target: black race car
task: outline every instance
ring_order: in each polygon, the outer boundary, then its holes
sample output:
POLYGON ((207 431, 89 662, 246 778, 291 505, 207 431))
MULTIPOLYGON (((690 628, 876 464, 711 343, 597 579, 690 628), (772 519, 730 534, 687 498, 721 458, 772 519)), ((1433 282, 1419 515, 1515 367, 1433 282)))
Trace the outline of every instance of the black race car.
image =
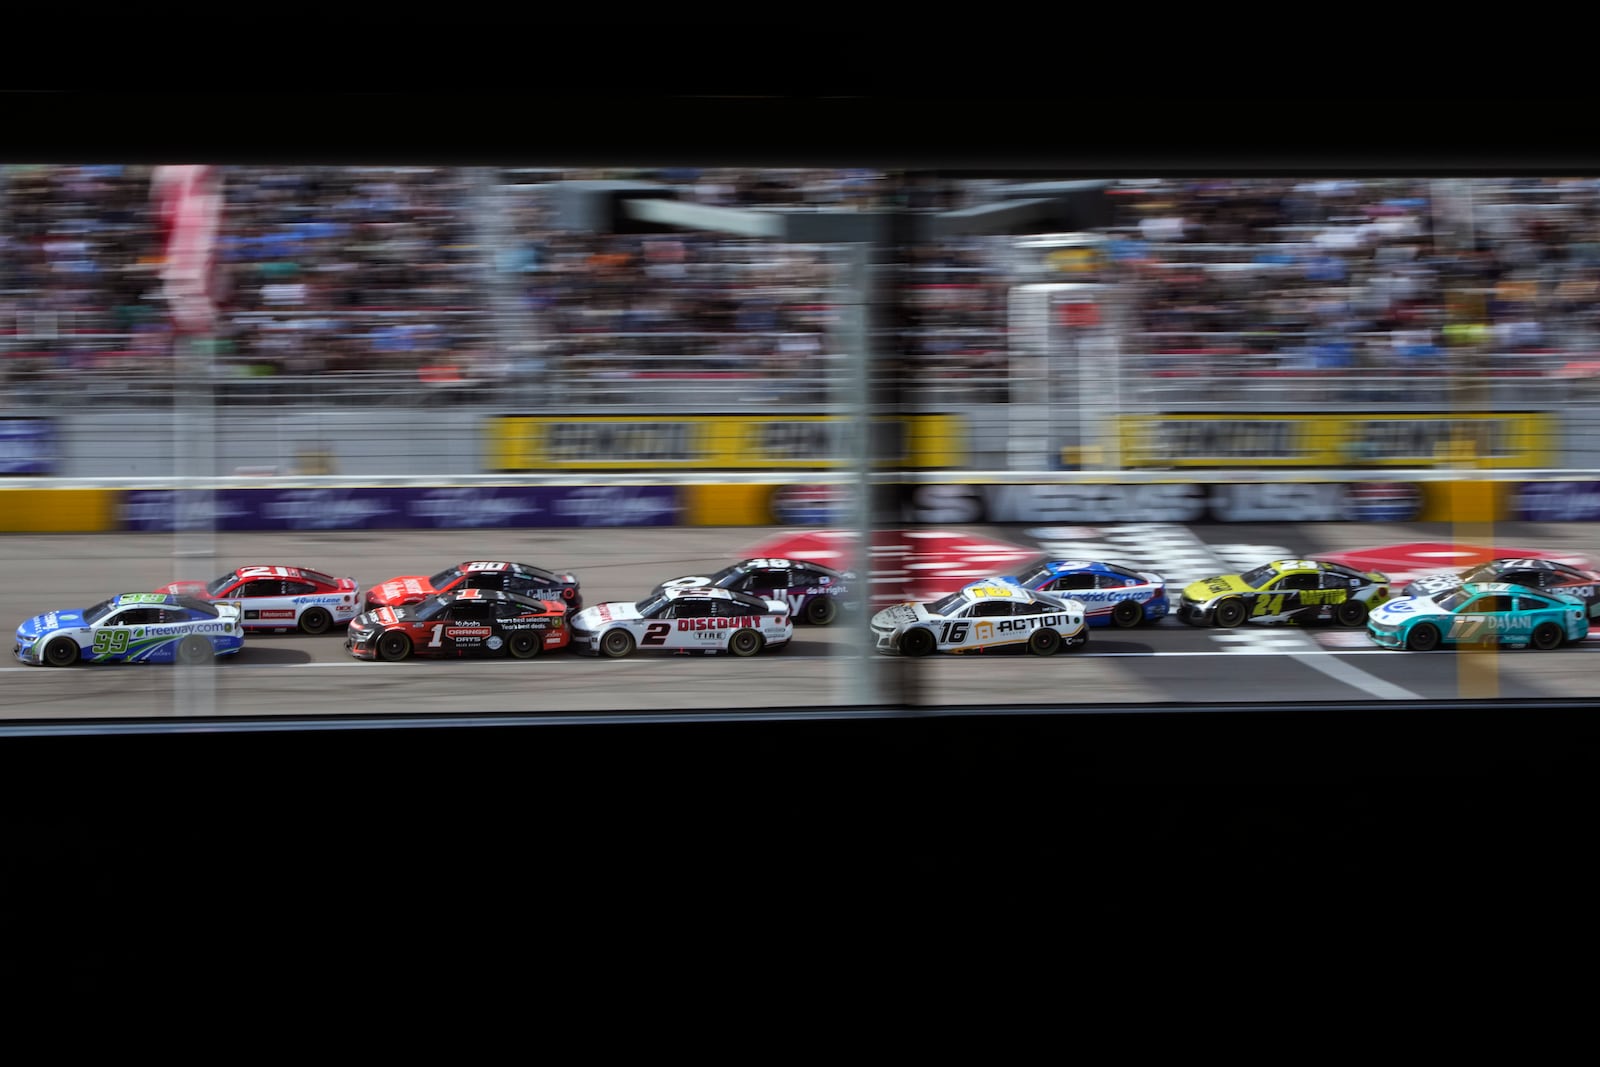
POLYGON ((1425 575, 1412 581, 1403 591, 1404 596, 1432 596, 1469 584, 1499 583, 1523 586, 1546 592, 1559 592, 1578 597, 1586 602, 1590 619, 1600 617, 1600 573, 1546 558, 1503 558, 1492 560, 1462 571, 1425 575))
POLYGON ((787 601, 793 619, 816 625, 825 625, 835 621, 841 609, 851 611, 859 609, 861 601, 854 572, 836 570, 814 562, 780 558, 749 558, 704 576, 684 576, 661 583, 652 592, 712 587, 748 593, 763 599, 787 601))
POLYGON ((541 651, 565 648, 570 640, 565 601, 539 600, 494 590, 467 588, 456 592, 431 596, 417 603, 382 607, 359 615, 348 624, 345 648, 359 659, 398 661, 412 656, 449 658, 490 657, 535 658, 541 651))

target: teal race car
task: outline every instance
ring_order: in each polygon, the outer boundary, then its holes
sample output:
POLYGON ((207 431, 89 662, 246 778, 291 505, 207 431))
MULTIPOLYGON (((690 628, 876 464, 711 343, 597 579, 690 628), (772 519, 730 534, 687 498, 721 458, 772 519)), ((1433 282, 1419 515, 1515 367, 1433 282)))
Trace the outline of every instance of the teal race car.
POLYGON ((1459 646, 1501 645, 1549 650, 1587 638, 1589 627, 1588 607, 1583 598, 1553 591, 1534 591, 1525 587, 1503 583, 1470 583, 1429 596, 1408 596, 1392 599, 1370 610, 1366 627, 1372 642, 1385 648, 1428 651, 1444 645, 1459 646))
POLYGON ((207 602, 191 596, 168 593, 123 593, 84 609, 57 609, 28 619, 17 628, 13 654, 24 665, 66 667, 78 663, 208 663, 220 656, 236 654, 243 645, 244 634, 240 606, 231 602, 207 602))

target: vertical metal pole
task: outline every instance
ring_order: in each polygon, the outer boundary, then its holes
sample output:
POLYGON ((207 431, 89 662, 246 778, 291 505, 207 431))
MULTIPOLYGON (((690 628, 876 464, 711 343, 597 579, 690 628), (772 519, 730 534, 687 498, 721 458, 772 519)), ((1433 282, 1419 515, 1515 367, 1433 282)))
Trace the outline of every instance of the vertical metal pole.
MULTIPOLYGON (((844 244, 839 338, 851 368, 846 395, 839 409, 846 425, 853 490, 852 505, 855 550, 852 566, 863 593, 863 613, 868 619, 874 611, 872 557, 874 484, 872 479, 874 403, 869 313, 873 244, 859 241, 844 244)), ((849 643, 851 661, 846 704, 864 707, 881 706, 875 659, 877 654, 868 635, 849 643)))
MULTIPOLYGON (((174 411, 174 579, 210 580, 217 570, 212 480, 214 476, 217 450, 212 372, 214 336, 179 336, 174 340, 175 382, 174 411)), ((175 714, 182 716, 216 714, 214 663, 209 661, 197 666, 176 666, 174 681, 175 714)))

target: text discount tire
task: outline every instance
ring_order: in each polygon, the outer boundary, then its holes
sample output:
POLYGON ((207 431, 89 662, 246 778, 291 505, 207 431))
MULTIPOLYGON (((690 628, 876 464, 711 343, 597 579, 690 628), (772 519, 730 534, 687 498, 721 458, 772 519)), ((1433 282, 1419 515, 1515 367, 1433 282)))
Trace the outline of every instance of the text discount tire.
POLYGON ((313 607, 308 609, 300 616, 299 629, 304 633, 310 635, 319 635, 328 631, 332 624, 332 615, 326 610, 319 607, 313 607))
POLYGON ((1040 656, 1052 656, 1062 647, 1062 638, 1057 630, 1046 627, 1037 630, 1030 636, 1027 646, 1029 653, 1040 656))
POLYGON ((1546 622, 1538 625, 1534 630, 1531 636, 1531 643, 1534 648, 1542 650, 1550 650, 1558 648, 1564 643, 1565 636, 1559 625, 1552 622, 1546 622))
POLYGON ((381 658, 387 661, 395 662, 405 660, 412 652, 412 642, 406 634, 398 631, 389 631, 380 636, 378 643, 378 652, 381 658))
POLYGON ((80 656, 80 648, 76 641, 68 637, 63 636, 52 639, 46 646, 43 653, 43 660, 49 665, 59 667, 66 667, 76 663, 80 656))
POLYGON ((634 641, 632 637, 627 631, 619 629, 613 629, 603 636, 600 643, 600 650, 603 655, 614 658, 626 657, 631 654, 634 648, 634 641))
POLYGON ((211 642, 200 636, 191 635, 181 639, 176 654, 177 662, 184 665, 197 665, 211 662, 214 658, 214 650, 211 642))
POLYGON ((936 644, 933 634, 926 629, 918 628, 907 631, 902 637, 900 648, 904 655, 913 657, 924 656, 933 652, 936 644))
POLYGON ((836 605, 831 596, 819 595, 811 598, 807 603, 805 610, 805 620, 812 625, 820 626, 827 625, 833 621, 837 613, 836 605))
POLYGON ((742 629, 735 632, 729 640, 728 650, 733 655, 742 657, 755 655, 762 648, 763 638, 759 633, 750 629, 742 629))
POLYGON ((1247 616, 1246 608, 1243 602, 1237 599, 1228 599, 1219 604, 1215 610, 1214 619, 1217 626, 1227 628, 1237 627, 1243 623, 1247 616))
POLYGON ((512 657, 520 659, 531 659, 538 655, 542 647, 542 642, 539 634, 529 631, 519 631, 510 635, 507 644, 508 652, 512 657))
POLYGON ((1132 600, 1125 600, 1116 604, 1111 613, 1111 620, 1114 625, 1120 628, 1131 628, 1136 626, 1143 620, 1144 612, 1141 604, 1132 600))
POLYGON ((1420 624, 1413 627, 1407 636, 1406 645, 1408 649, 1415 651, 1430 651, 1438 647, 1440 643, 1440 631, 1431 624, 1420 624))

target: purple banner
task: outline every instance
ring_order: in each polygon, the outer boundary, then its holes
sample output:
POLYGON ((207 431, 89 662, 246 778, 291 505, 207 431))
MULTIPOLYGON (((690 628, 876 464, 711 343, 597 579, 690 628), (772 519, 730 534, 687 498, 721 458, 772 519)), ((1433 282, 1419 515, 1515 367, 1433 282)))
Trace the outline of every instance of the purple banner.
POLYGON ((122 529, 144 533, 213 528, 220 531, 432 529, 529 527, 672 526, 680 522, 680 504, 677 488, 654 486, 515 487, 357 488, 181 490, 134 490, 123 493, 122 529))
POLYGON ((1514 506, 1517 517, 1524 521, 1592 521, 1600 518, 1600 482, 1586 481, 1544 482, 1524 483, 1517 487, 1514 506))
POLYGON ((0 418, 0 475, 47 475, 55 472, 57 460, 57 440, 54 421, 42 418, 0 418))

